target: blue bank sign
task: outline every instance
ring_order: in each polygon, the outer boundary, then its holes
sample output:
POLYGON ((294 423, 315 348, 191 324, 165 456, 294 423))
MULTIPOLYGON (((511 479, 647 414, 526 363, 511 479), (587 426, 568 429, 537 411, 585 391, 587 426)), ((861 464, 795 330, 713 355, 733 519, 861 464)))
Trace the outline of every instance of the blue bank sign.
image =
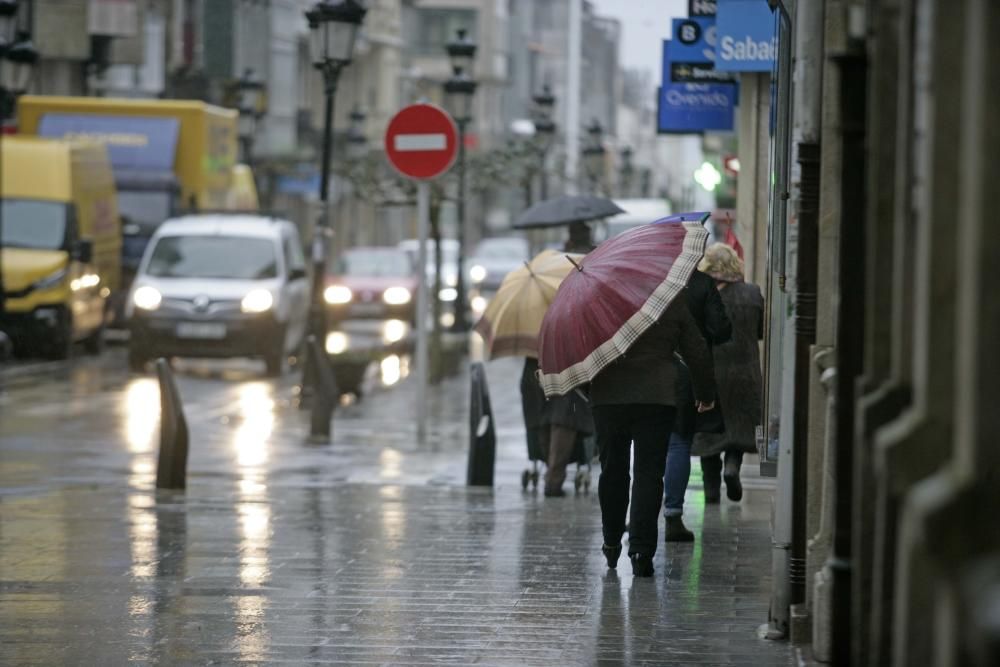
POLYGON ((732 83, 679 83, 671 81, 670 72, 674 57, 674 43, 670 40, 663 40, 663 55, 664 71, 658 97, 657 129, 659 133, 670 134, 700 133, 706 131, 731 131, 734 126, 734 114, 738 87, 732 83))
POLYGON ((775 27, 776 14, 772 13, 765 0, 718 0, 715 28, 715 43, 716 49, 715 66, 717 70, 734 72, 771 71, 775 63, 777 51, 777 41, 775 27))

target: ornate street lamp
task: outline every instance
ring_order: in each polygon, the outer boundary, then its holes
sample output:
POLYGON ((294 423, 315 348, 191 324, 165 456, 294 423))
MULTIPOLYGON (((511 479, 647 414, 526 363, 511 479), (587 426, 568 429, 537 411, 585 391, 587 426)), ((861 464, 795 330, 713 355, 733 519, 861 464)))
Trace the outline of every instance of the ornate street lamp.
POLYGON ((349 157, 357 159, 364 156, 367 152, 367 138, 364 131, 366 119, 366 113, 356 106, 349 114, 350 123, 346 139, 347 141, 349 157))
POLYGON ((548 182, 546 166, 548 152, 552 145, 557 128, 556 123, 551 119, 556 99, 547 83, 543 87, 541 92, 533 96, 535 121, 534 120, 536 142, 539 150, 540 166, 540 197, 542 201, 548 198, 548 182))
POLYGON ((625 198, 629 197, 631 193, 634 170, 632 159, 633 155, 633 151, 631 147, 626 145, 621 149, 620 153, 622 165, 621 169, 619 191, 619 196, 625 198))
MULTIPOLYGON (((335 95, 341 70, 351 63, 358 32, 368 9, 356 0, 321 0, 305 13, 310 31, 310 53, 313 65, 323 73, 325 102, 320 189, 321 219, 314 233, 312 253, 314 265, 313 290, 311 308, 311 332, 323 347, 327 326, 326 309, 323 302, 323 297, 331 224, 328 204, 330 171, 333 145, 332 136, 332 126, 335 95)), ((309 370, 314 364, 305 364, 303 379, 303 389, 311 388, 311 374, 309 370)))
POLYGON ((247 164, 252 166, 253 146, 256 134, 258 120, 262 117, 263 113, 266 87, 264 83, 256 77, 253 69, 247 68, 234 85, 236 97, 236 105, 239 115, 239 126, 238 133, 243 155, 243 159, 247 164))
POLYGON ((603 144, 603 128, 598 120, 594 118, 586 130, 590 138, 590 143, 583 151, 584 164, 591 181, 591 187, 595 194, 600 192, 600 188, 601 174, 603 166, 605 151, 603 144))
POLYGON ((457 203, 458 225, 458 266, 456 290, 454 330, 461 332, 468 332, 465 283, 465 178, 466 174, 465 153, 465 136, 467 124, 473 119, 473 97, 478 83, 471 77, 477 46, 469 37, 465 29, 458 29, 456 40, 448 43, 445 48, 452 65, 453 75, 444 85, 447 109, 458 125, 458 199, 457 203))

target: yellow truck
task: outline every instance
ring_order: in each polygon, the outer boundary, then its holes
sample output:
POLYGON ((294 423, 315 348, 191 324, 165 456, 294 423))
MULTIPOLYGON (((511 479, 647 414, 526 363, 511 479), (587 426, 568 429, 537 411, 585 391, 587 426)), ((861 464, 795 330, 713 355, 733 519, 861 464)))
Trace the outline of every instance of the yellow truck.
POLYGON ((52 140, 7 135, 0 142, 0 271, 2 275, 3 298, 0 310, 0 330, 10 336, 17 351, 29 350, 54 358, 66 358, 74 342, 83 341, 90 352, 99 353, 109 313, 108 299, 119 288, 122 238, 113 175, 105 147, 93 142, 52 140))
POLYGON ((106 145, 114 172, 124 232, 123 261, 123 283, 126 288, 130 284, 149 239, 161 222, 178 214, 203 210, 258 210, 257 195, 247 167, 237 164, 238 112, 198 101, 41 96, 24 95, 18 99, 18 129, 20 133, 60 139, 91 139, 106 145))

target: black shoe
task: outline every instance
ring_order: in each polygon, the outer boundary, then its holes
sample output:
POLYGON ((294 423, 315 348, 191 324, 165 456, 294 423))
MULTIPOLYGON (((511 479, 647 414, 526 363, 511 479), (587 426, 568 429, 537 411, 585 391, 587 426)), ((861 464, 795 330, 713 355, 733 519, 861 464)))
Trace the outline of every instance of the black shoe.
POLYGON ((695 539, 694 533, 686 528, 680 515, 665 516, 665 529, 664 542, 693 542, 695 539))
POLYGON ((550 489, 546 488, 544 491, 544 497, 562 497, 566 496, 566 492, 562 488, 556 489, 550 489))
POLYGON ((630 554, 630 558, 634 577, 651 577, 655 574, 651 556, 640 554, 630 554))
POLYGON ((706 504, 719 504, 721 501, 721 492, 718 487, 714 488, 715 489, 706 487, 704 491, 704 499, 706 504))
POLYGON ((607 561, 608 568, 612 569, 616 568, 620 556, 622 551, 622 545, 612 546, 603 544, 601 549, 607 561))
POLYGON ((731 501, 738 502, 742 499, 743 493, 742 487, 738 471, 734 474, 725 474, 723 478, 726 484, 727 496, 731 501))

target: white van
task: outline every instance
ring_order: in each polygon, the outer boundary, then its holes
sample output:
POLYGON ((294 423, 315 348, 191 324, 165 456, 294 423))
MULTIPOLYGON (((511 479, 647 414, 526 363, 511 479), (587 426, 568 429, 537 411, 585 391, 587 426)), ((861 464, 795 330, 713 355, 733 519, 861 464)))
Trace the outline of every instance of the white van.
POLYGON ((597 241, 602 241, 615 236, 633 227, 650 223, 674 213, 672 208, 667 200, 656 198, 637 198, 633 199, 614 199, 614 203, 626 212, 608 218, 595 228, 595 237, 597 241))
POLYGON ((130 329, 129 364, 133 370, 141 370, 146 362, 161 356, 224 357, 263 357, 269 377, 281 374, 286 356, 297 350, 306 333, 311 290, 299 236, 292 222, 250 214, 203 214, 169 220, 159 226, 146 249, 126 306, 130 329))

